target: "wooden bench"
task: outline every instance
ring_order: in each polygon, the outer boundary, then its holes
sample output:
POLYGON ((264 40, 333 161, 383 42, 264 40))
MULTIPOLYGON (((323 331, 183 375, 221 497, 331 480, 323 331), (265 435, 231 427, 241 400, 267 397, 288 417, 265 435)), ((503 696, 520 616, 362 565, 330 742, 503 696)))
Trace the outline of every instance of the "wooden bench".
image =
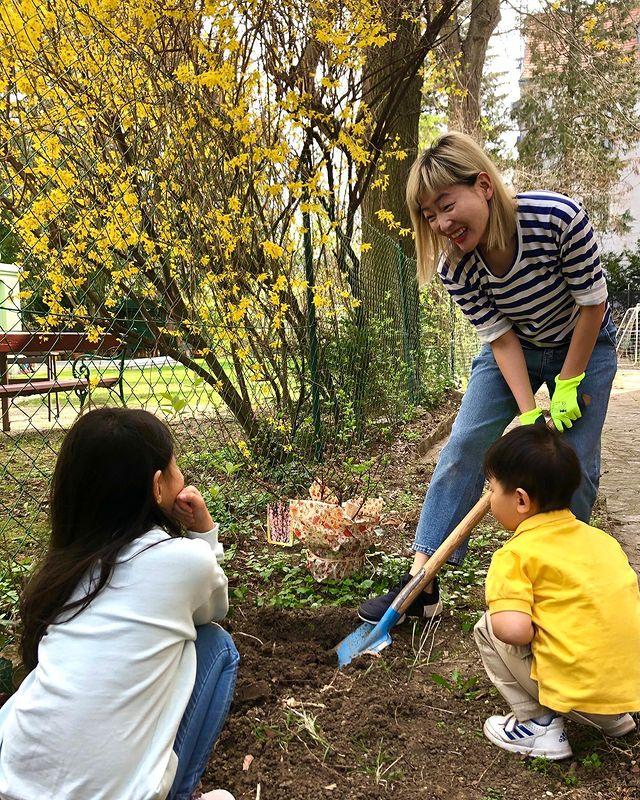
POLYGON ((0 399, 3 431, 10 431, 9 408, 11 399, 45 394, 48 399, 63 392, 74 392, 79 399, 81 409, 90 391, 101 386, 117 393, 124 404, 123 380, 125 349, 118 338, 111 334, 103 334, 95 341, 90 341, 88 334, 72 332, 32 332, 19 331, 10 333, 0 333, 0 399), (14 363, 47 363, 47 377, 9 378, 10 356, 14 363), (101 358, 113 359, 118 365, 118 375, 107 377, 94 370, 97 375, 92 376, 92 361, 101 358), (62 355, 71 363, 73 378, 60 379, 57 374, 57 361, 62 355))

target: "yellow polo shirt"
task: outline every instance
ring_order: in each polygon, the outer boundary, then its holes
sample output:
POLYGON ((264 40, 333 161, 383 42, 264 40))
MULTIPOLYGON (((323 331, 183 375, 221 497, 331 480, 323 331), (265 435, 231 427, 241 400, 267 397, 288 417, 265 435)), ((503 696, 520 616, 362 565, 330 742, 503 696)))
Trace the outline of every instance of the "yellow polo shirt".
POLYGON ((621 547, 613 537, 576 519, 569 510, 537 514, 524 521, 506 543, 494 553, 486 579, 486 596, 489 612, 517 611, 529 614, 535 627, 531 648, 533 656, 531 675, 539 684, 540 703, 559 712, 574 710, 597 714, 615 714, 640 710, 640 596, 637 577, 621 547))

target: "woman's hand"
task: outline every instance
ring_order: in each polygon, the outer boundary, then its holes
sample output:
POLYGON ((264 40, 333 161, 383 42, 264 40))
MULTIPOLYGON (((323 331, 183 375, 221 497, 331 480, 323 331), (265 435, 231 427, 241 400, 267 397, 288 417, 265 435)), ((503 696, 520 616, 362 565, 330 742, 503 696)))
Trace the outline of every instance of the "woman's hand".
POLYGON ((580 407, 580 401, 578 397, 578 388, 585 375, 583 374, 561 381, 560 376, 556 376, 555 383, 555 388, 551 399, 550 414, 554 424, 558 431, 562 432, 565 429, 572 428, 573 422, 581 418, 582 414, 580 407))
POLYGON ((214 527, 214 523, 203 498, 199 490, 194 486, 190 485, 183 488, 176 497, 172 511, 172 515, 186 528, 191 531, 198 533, 205 533, 209 531, 214 527))

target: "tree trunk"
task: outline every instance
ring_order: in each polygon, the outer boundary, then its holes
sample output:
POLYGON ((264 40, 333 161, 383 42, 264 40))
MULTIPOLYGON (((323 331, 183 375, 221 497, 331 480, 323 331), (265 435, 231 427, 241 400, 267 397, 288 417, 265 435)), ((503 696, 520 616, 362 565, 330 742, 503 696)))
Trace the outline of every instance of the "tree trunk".
POLYGON ((457 10, 451 24, 450 36, 445 41, 444 48, 451 65, 455 64, 455 76, 459 91, 451 94, 449 98, 448 111, 449 127, 468 133, 478 140, 482 141, 482 132, 480 124, 480 98, 483 72, 488 43, 500 19, 500 0, 472 0, 469 16, 469 24, 465 37, 461 35, 460 24, 461 12, 457 10))
MULTIPOLYGON (((367 189, 362 205, 362 239, 373 246, 362 256, 362 297, 367 321, 380 320, 396 342, 389 343, 401 353, 409 374, 413 372, 418 340, 418 297, 416 276, 412 262, 406 263, 406 257, 414 258, 413 239, 409 236, 399 236, 397 227, 393 230, 375 214, 382 209, 391 212, 401 229, 411 229, 411 222, 405 199, 405 192, 408 173, 418 153, 418 133, 421 104, 421 78, 418 73, 411 81, 396 111, 390 130, 390 148, 403 150, 406 154, 403 160, 382 156, 381 161, 386 164, 386 185, 367 189)), ((382 12, 387 22, 388 30, 396 34, 395 40, 371 51, 364 69, 363 86, 363 99, 371 110, 375 121, 378 108, 386 99, 389 89, 396 83, 398 71, 406 69, 406 63, 413 58, 420 38, 419 24, 404 16, 418 17, 418 7, 412 8, 399 0, 382 0, 382 12)))

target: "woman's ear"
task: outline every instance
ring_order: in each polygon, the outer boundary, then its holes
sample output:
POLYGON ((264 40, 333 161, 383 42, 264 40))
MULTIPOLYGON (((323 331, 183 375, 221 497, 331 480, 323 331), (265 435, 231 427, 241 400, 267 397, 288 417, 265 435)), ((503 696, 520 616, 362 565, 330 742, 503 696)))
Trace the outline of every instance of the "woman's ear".
POLYGON ((489 174, 485 172, 480 172, 476 179, 476 185, 482 192, 487 201, 492 198, 494 191, 493 183, 489 174))
POLYGON ((162 497, 162 481, 163 475, 161 470, 157 470, 154 475, 153 480, 153 495, 155 500, 158 505, 161 503, 162 497))

